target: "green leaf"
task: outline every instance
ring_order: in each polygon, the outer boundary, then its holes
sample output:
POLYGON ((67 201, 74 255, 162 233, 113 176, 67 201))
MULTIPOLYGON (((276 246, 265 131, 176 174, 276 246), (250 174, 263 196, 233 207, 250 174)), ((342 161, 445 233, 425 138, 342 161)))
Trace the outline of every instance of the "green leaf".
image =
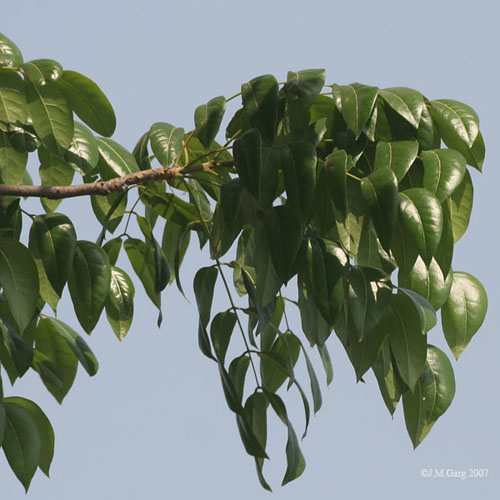
POLYGON ((450 197, 450 203, 449 207, 452 225, 453 239, 455 243, 460 239, 465 232, 469 224, 473 203, 473 197, 474 193, 472 181, 469 171, 466 169, 464 177, 461 183, 453 192, 450 197))
POLYGON ((368 207, 374 225, 383 248, 389 252, 393 230, 397 219, 398 209, 398 183, 395 173, 389 168, 382 168, 361 179, 361 190, 365 201, 368 207))
POLYGON ((284 176, 284 180, 287 197, 287 204, 294 212, 299 220, 304 224, 307 220, 311 209, 316 181, 316 164, 317 160, 315 147, 309 141, 301 141, 286 146, 282 149, 281 156, 281 165, 284 176))
POLYGON ((62 75, 57 81, 58 87, 63 93, 73 111, 78 115, 81 120, 96 132, 104 136, 109 137, 112 135, 116 127, 116 117, 113 109, 110 103, 102 91, 95 82, 83 75, 74 71, 69 71, 65 70, 62 75))
POLYGON ((120 341, 126 336, 130 327, 133 318, 134 306, 133 301, 134 299, 135 289, 132 281, 126 272, 119 268, 113 266, 111 269, 111 277, 109 293, 105 303, 106 312, 107 318, 115 334, 120 341))
POLYGON ((157 122, 151 126, 149 133, 149 138, 153 152, 157 159, 164 168, 166 168, 172 164, 176 159, 182 147, 182 143, 184 136, 184 128, 177 128, 167 123, 157 122))
POLYGON ((45 147, 53 153, 62 156, 71 144, 74 133, 74 125, 72 112, 64 96, 60 91, 55 82, 48 82, 43 86, 35 86, 29 80, 25 80, 26 98, 30 115, 32 119, 35 130, 45 147))
POLYGON ((41 446, 39 464, 41 470, 49 477, 50 466, 53 458, 55 438, 53 429, 47 417, 37 404, 32 401, 31 400, 19 397, 9 397, 4 399, 4 403, 16 405, 23 408, 29 412, 35 421, 37 428, 41 446))
POLYGON ((2 447, 8 462, 15 475, 23 485, 27 493, 31 481, 41 460, 42 447, 42 443, 36 419, 28 409, 15 403, 4 399, 4 406, 6 414, 6 420, 5 433, 2 447))
POLYGON ((56 61, 49 59, 38 59, 23 63, 21 67, 26 76, 29 78, 34 85, 41 86, 45 85, 47 81, 51 81, 59 79, 63 73, 62 65, 56 61))
POLYGON ((430 101, 430 112, 432 117, 436 123, 440 134, 447 146, 461 152, 464 146, 469 149, 472 147, 479 133, 479 118, 476 112, 469 106, 463 103, 448 99, 439 99, 441 100, 430 101))
POLYGON ((156 275, 154 257, 152 248, 139 239, 130 238, 125 241, 124 246, 130 261, 135 272, 141 281, 148 296, 159 310, 161 306, 160 294, 156 292, 155 287, 156 275))
POLYGON ((228 372, 229 376, 233 382, 236 392, 238 395, 241 403, 242 397, 243 399, 245 380, 246 374, 250 365, 250 359, 249 355, 244 354, 236 358, 231 361, 228 372))
POLYGON ((327 385, 330 385, 333 380, 333 375, 334 375, 332 362, 326 345, 322 346, 318 345, 318 351, 320 355, 326 375, 326 379, 327 385))
POLYGON ((427 349, 427 355, 423 372, 417 383, 414 391, 404 393, 403 398, 404 415, 408 432, 415 449, 421 443, 437 420, 449 407, 454 397, 455 391, 455 380, 452 366, 445 353, 436 347, 429 345, 427 349))
POLYGON ((251 194, 257 198, 259 197, 259 182, 261 173, 262 159, 262 142, 260 133, 257 129, 253 128, 246 132, 234 142, 233 147, 234 162, 239 176, 245 186, 251 194))
POLYGON ((214 295, 214 287, 218 276, 218 272, 217 268, 212 266, 213 267, 205 267, 198 270, 194 279, 193 286, 198 307, 201 322, 204 327, 206 327, 210 320, 211 308, 214 295))
POLYGON ((72 141, 69 148, 65 154, 65 158, 72 167, 82 175, 88 174, 97 166, 99 158, 99 152, 96 138, 88 128, 79 122, 74 122, 74 133, 72 141))
POLYGON ((349 317, 349 323, 355 330, 358 341, 362 340, 368 332, 372 330, 382 318, 386 312, 391 302, 392 293, 390 288, 383 280, 386 275, 384 272, 378 269, 361 266, 351 266, 349 270, 348 283, 347 309, 349 317))
POLYGON ((224 364, 225 357, 233 330, 237 319, 235 313, 228 311, 217 314, 213 319, 210 330, 210 335, 216 356, 220 364, 224 364))
POLYGON ((441 203, 453 193, 461 183, 464 177, 466 170, 466 162, 464 157, 456 151, 449 149, 438 149, 429 151, 422 151, 422 161, 424 168, 424 182, 423 187, 432 192, 438 199, 441 203))
POLYGON ((115 177, 121 177, 134 172, 138 172, 139 168, 133 155, 122 146, 111 139, 98 137, 97 140, 98 149, 101 157, 104 161, 106 167, 104 172, 101 171, 101 175, 105 181, 106 180, 115 177))
POLYGON ((49 280, 46 273, 42 260, 37 258, 35 261, 37 268, 38 272, 39 282, 40 296, 43 301, 50 305, 54 312, 56 312, 58 303, 61 297, 56 293, 49 280))
MULTIPOLYGON (((19 74, 11 70, 0 69, 0 130, 9 131, 11 127, 16 124, 22 124, 26 122, 28 115, 28 111, 24 88, 23 79, 19 74)), ((0 62, 2 58, 1 48, 2 50, 2 41, 0 37, 0 62)))
POLYGON ((400 193, 399 209, 403 226, 409 234, 415 245, 418 252, 422 257, 425 263, 429 264, 436 252, 440 241, 443 227, 443 216, 441 206, 437 198, 429 191, 423 188, 411 188, 400 193))
POLYGON ((435 258, 445 277, 447 277, 451 269, 454 248, 453 231, 450 211, 449 208, 449 203, 442 203, 443 222, 443 226, 441 238, 435 255, 435 258))
POLYGON ((297 253, 300 247, 302 240, 302 227, 291 209, 285 206, 272 207, 264 213, 264 225, 274 267, 282 282, 286 284, 293 274, 293 267, 297 253))
POLYGON ((391 304, 384 319, 388 328, 391 351, 394 355, 399 373, 412 392, 416 384, 423 371, 426 357, 426 348, 427 344, 426 337, 423 333, 423 327, 418 309, 410 296, 404 293, 393 295, 391 304))
POLYGON ((111 266, 115 265, 122 247, 122 241, 121 237, 117 237, 108 241, 102 248, 107 253, 111 266))
POLYGON ((0 66, 13 67, 18 67, 22 65, 23 61, 22 53, 15 43, 6 36, 0 32, 0 66))
POLYGON ((306 107, 310 107, 317 99, 324 85, 325 79, 325 69, 310 69, 297 72, 288 71, 287 80, 282 90, 288 95, 290 100, 301 100, 306 107))
MULTIPOLYGON (((22 377, 30 367, 33 357, 33 350, 23 337, 19 335, 13 326, 5 319, 0 316, 0 341, 3 345, 7 354, 11 359, 18 377, 22 377)), ((2 362, 6 364, 4 359, 2 362)))
POLYGON ((385 142, 381 141, 377 143, 374 167, 375 170, 386 168, 391 168, 394 172, 399 183, 403 179, 417 157, 419 146, 417 141, 399 141, 385 142))
POLYGON ((359 138, 373 111, 378 93, 378 88, 361 84, 357 82, 349 85, 339 86, 342 109, 342 115, 348 129, 354 132, 356 139, 359 138))
POLYGON ((349 158, 344 150, 337 150, 328 156, 324 166, 323 171, 327 173, 327 181, 330 195, 336 210, 336 214, 341 216, 341 220, 343 221, 347 214, 347 171, 350 167, 349 162, 349 158))
POLYGON ((6 133, 0 129, 0 182, 4 184, 12 184, 14 185, 21 184, 25 175, 28 156, 28 152, 20 152, 12 146, 6 133))
POLYGON ((440 309, 447 300, 451 288, 452 280, 452 272, 445 277, 442 270, 435 259, 433 258, 428 266, 424 262, 420 256, 419 256, 409 274, 399 273, 398 278, 399 285, 414 291, 427 300, 433 307, 436 310, 440 309))
MULTIPOLYGON (((162 240, 162 246, 163 252, 171 269, 176 267, 179 268, 182 263, 185 254, 189 245, 190 237, 191 233, 186 230, 186 222, 179 223, 173 218, 167 220, 164 229, 162 240)), ((171 276, 171 282, 173 281, 175 276, 171 276)))
POLYGON ((71 388, 75 378, 78 366, 78 360, 67 339, 61 333, 54 322, 55 320, 51 318, 43 318, 39 323, 36 330, 35 343, 35 359, 40 352, 45 357, 46 361, 39 363, 33 363, 47 389, 55 398, 61 404, 64 398, 71 388), (48 365, 49 371, 43 369, 45 365, 48 365))
POLYGON ((439 148, 441 144, 441 138, 439 135, 436 125, 432 119, 429 109, 426 104, 423 109, 422 113, 421 118, 417 132, 417 139, 422 150, 426 150, 435 149, 439 148))
POLYGON ((399 388, 390 350, 389 342, 385 342, 375 361, 372 366, 373 371, 377 379, 380 391, 387 408, 392 416, 401 397, 401 393, 399 388))
POLYGON ((252 127, 258 129, 265 143, 272 143, 275 133, 277 124, 279 103, 278 94, 278 83, 273 75, 264 75, 255 78, 241 87, 243 106, 249 121, 252 127))
POLYGON ((313 366, 308 355, 306 350, 301 343, 302 350, 306 361, 306 365, 308 373, 310 379, 311 391, 313 398, 313 402, 315 415, 319 411, 322 405, 322 397, 320 388, 318 380, 313 366))
POLYGON ((11 313, 21 333, 22 333, 35 314, 39 297, 39 284, 37 268, 31 252, 22 244, 12 239, 4 238, 0 238, 0 284, 3 289, 3 293, 8 302, 11 313))
POLYGON ((0 446, 1 448, 4 437, 6 424, 6 413, 5 408, 3 404, 3 395, 0 390, 0 446))
POLYGON ((48 279, 52 287, 59 297, 62 295, 62 291, 68 279, 73 263, 73 257, 77 241, 75 229, 69 218, 62 214, 53 213, 38 216, 34 219, 30 230, 29 241, 29 247, 32 252, 34 257, 41 260, 48 279))
POLYGON ((104 196, 91 196, 91 203, 93 212, 97 219, 104 229, 112 233, 114 232, 121 222, 127 206, 127 192, 114 192, 104 196))
POLYGON ((420 316, 420 323, 422 327, 422 332, 427 332, 435 326, 437 322, 436 310, 433 306, 428 300, 418 293, 412 290, 402 288, 401 283, 400 283, 398 289, 402 292, 409 296, 413 301, 415 306, 416 306, 420 316))
POLYGON ((442 325, 446 340, 454 355, 457 360, 474 335, 483 323, 486 313, 488 305, 488 301, 486 292, 482 284, 474 277, 468 273, 460 272, 453 272, 453 281, 448 299, 442 309, 442 325))
POLYGON ((226 100, 224 96, 220 96, 212 99, 206 104, 201 105, 196 108, 194 116, 196 134, 203 145, 206 151, 208 151, 218 132, 225 112, 226 100))
POLYGON ((105 251, 97 245, 88 241, 78 241, 76 245, 72 269, 69 281, 69 288, 75 312, 80 323, 84 330, 90 334, 98 322, 110 289, 111 271, 108 257, 105 251))
POLYGON ((418 91, 404 87, 395 87, 384 89, 379 91, 379 94, 383 99, 395 112, 401 116, 416 129, 418 128, 425 104, 423 97, 418 91))

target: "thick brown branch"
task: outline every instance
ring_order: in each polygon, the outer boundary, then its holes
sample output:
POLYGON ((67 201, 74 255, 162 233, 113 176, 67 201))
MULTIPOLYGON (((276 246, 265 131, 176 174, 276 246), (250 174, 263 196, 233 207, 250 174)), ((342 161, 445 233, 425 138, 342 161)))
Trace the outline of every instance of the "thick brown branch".
POLYGON ((53 199, 59 199, 83 196, 96 195, 105 196, 114 192, 125 191, 128 186, 135 185, 151 181, 167 180, 177 176, 205 170, 209 170, 222 167, 230 167, 234 165, 233 161, 225 161, 215 162, 211 161, 186 167, 177 167, 166 169, 153 169, 137 172, 105 181, 66 186, 40 186, 18 185, 10 185, 0 184, 0 196, 10 196, 35 197, 53 199))

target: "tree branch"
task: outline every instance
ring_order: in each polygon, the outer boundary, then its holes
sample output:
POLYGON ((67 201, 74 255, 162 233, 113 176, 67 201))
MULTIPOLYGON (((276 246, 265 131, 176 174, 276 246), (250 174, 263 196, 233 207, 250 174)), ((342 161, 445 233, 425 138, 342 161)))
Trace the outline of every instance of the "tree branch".
POLYGON ((105 181, 66 186, 41 186, 19 185, 10 185, 0 184, 0 196, 10 196, 35 197, 53 199, 60 199, 91 195, 106 196, 114 192, 124 191, 130 186, 152 181, 167 180, 190 173, 224 167, 230 167, 235 165, 231 159, 226 161, 211 161, 184 167, 175 167, 166 169, 160 168, 156 168, 137 172, 105 181))

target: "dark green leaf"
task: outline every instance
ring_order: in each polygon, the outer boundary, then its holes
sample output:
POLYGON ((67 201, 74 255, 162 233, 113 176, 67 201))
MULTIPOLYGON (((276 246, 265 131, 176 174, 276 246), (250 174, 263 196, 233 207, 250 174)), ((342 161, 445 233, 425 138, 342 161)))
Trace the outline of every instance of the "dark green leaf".
POLYGON ((114 192, 104 196, 91 196, 91 203, 93 212, 97 219, 104 229, 112 233, 114 232, 121 222, 127 206, 127 192, 114 192))
POLYGON ((164 168, 166 168, 172 164, 176 159, 182 147, 182 143, 184 136, 184 128, 177 128, 167 123, 157 122, 151 126, 149 133, 149 137, 152 149, 157 159, 164 168))
POLYGON ((40 436, 36 418, 33 415, 31 411, 22 406, 4 399, 4 406, 6 414, 6 420, 5 433, 2 447, 8 462, 14 473, 22 484, 27 492, 32 478, 41 460, 42 448, 42 440, 40 436))
POLYGON ((35 86, 29 80, 25 80, 26 97, 29 111, 35 129, 45 147, 53 153, 62 156, 71 144, 74 133, 74 125, 72 112, 64 96, 60 91, 56 82, 48 82, 43 86, 35 86))
POLYGON ((196 134, 207 151, 208 151, 219 130, 225 110, 226 100, 224 96, 220 96, 212 99, 206 104, 198 106, 195 111, 194 117, 196 134))
POLYGON ((483 322, 486 314, 488 303, 486 292, 482 284, 474 277, 468 273, 460 272, 453 272, 453 281, 448 299, 442 309, 442 324, 446 340, 454 355, 457 360, 483 322))
POLYGON ((372 366, 373 371, 377 379, 380 391, 389 412, 393 415, 401 396, 393 363, 390 350, 389 342, 385 342, 375 361, 372 366))
POLYGON ((133 154, 141 170, 147 170, 151 168, 151 162, 149 156, 148 145, 150 132, 148 131, 143 134, 137 143, 133 151, 133 154))
POLYGON ((316 414, 322 406, 322 399, 321 392, 318 380, 313 366, 308 355, 306 350, 302 344, 301 346, 305 357, 308 374, 310 379, 311 391, 313 397, 314 411, 316 414))
POLYGON ((41 86, 45 85, 47 81, 56 80, 60 78, 63 72, 61 64, 56 61, 49 59, 37 59, 31 61, 25 62, 21 67, 25 74, 31 81, 34 85, 41 86))
POLYGON ((444 352, 437 348, 429 345, 427 349, 427 356, 423 372, 417 383, 414 392, 406 392, 403 396, 403 403, 406 426, 415 449, 421 443, 437 420, 449 407, 454 397, 455 391, 455 380, 452 365, 444 352))
POLYGON ((99 158, 99 152, 96 139, 90 130, 84 125, 79 122, 74 122, 74 135, 70 146, 65 154, 65 158, 76 171, 83 175, 88 174, 97 166, 99 158))
POLYGON ((213 319, 210 330, 210 334, 212 342, 217 358, 222 365, 224 364, 225 357, 233 330, 236 323, 237 318, 234 312, 227 312, 218 313, 213 319))
MULTIPOLYGON (((18 376, 22 377, 30 367, 33 357, 33 348, 28 344, 24 338, 19 335, 11 323, 0 316, 0 341, 12 361, 18 376)), ((1 361, 5 364, 5 360, 1 361)))
POLYGON ((461 183, 464 177, 466 169, 466 162, 464 157, 456 151, 448 149, 439 149, 428 151, 422 151, 422 161, 424 168, 424 182, 423 187, 434 193, 441 203, 453 193, 461 183))
POLYGON ((374 169, 391 168, 394 172, 399 183, 403 179, 417 157, 419 146, 417 141, 401 141, 383 142, 381 141, 377 143, 374 169))
POLYGON ((23 62, 22 54, 20 50, 15 43, 6 36, 0 32, 0 66, 13 67, 13 68, 21 66, 23 62))
POLYGON ((212 266, 213 267, 206 267, 199 269, 195 276, 193 284, 201 322, 205 328, 208 324, 210 319, 211 307, 214 295, 214 288, 218 274, 217 268, 212 266))
POLYGON ((241 403, 242 397, 243 399, 245 380, 246 374, 250 365, 250 359, 249 355, 244 354, 236 358, 231 361, 228 372, 229 376, 233 382, 236 392, 238 395, 241 403))
POLYGON ((22 244, 12 239, 4 238, 0 238, 0 284, 3 289, 3 293, 6 298, 13 317, 21 333, 22 333, 32 318, 37 308, 37 304, 39 296, 39 284, 37 267, 30 251, 22 244))
MULTIPOLYGON (((401 287, 401 283, 400 283, 398 289, 402 292, 409 296, 412 300, 418 311, 420 316, 420 323, 422 327, 422 332, 427 332, 435 326, 437 322, 436 310, 431 303, 418 293, 412 290, 401 287)), ((452 276, 450 273, 450 278, 452 276)), ((451 285, 451 279, 450 282, 451 285)))
POLYGON ((461 183, 450 196, 450 203, 449 207, 452 225, 452 229, 454 242, 458 241, 465 232, 469 224, 472 208, 474 191, 471 177, 469 171, 466 169, 464 177, 461 183))
POLYGON ((105 164, 104 172, 100 172, 104 180, 116 177, 121 177, 134 172, 138 172, 139 168, 133 155, 122 146, 111 139, 98 137, 97 139, 97 143, 100 155, 105 164))
POLYGON ((443 227, 443 216, 441 207, 437 198, 429 191, 423 188, 412 188, 399 193, 400 199, 399 208, 403 225, 410 235, 416 247, 418 252, 422 257, 425 263, 429 264, 432 258, 435 254, 440 241, 443 227))
POLYGON ((90 334, 99 320, 103 308, 110 289, 111 271, 108 257, 105 251, 97 245, 88 241, 78 241, 75 250, 72 270, 69 281, 69 288, 75 312, 80 323, 84 330, 90 334))
POLYGON ((330 385, 333 379, 334 372, 333 371, 333 367, 329 353, 328 349, 327 349, 326 345, 318 345, 317 347, 322 361, 326 376, 327 385, 330 385))
POLYGON ((97 84, 87 77, 74 71, 65 71, 57 81, 58 86, 63 93, 72 109, 79 117, 86 124, 95 131, 103 136, 110 137, 113 133, 116 127, 116 117, 113 109, 110 103, 102 91, 97 84))
POLYGON ((259 184, 262 161, 262 145, 261 136, 258 130, 254 128, 246 132, 234 142, 233 150, 235 165, 239 176, 250 193, 259 198, 259 184))
MULTIPOLYGON (((11 70, 0 69, 0 130, 9 131, 11 127, 16 124, 21 124, 25 123, 28 116, 28 111, 24 88, 23 78, 18 73, 11 70)), ((0 37, 0 62, 2 58, 1 48, 3 44, 0 37)))
POLYGON ((296 72, 288 71, 287 80, 282 90, 288 95, 290 100, 299 100, 303 101, 306 107, 310 107, 317 99, 324 85, 325 79, 325 69, 312 69, 296 72))
POLYGON ((338 150, 327 157, 323 170, 327 173, 327 181, 330 195, 338 215, 341 215, 342 222, 347 214, 347 171, 350 167, 349 163, 349 159, 345 151, 341 150, 338 150))
POLYGON ((273 75, 264 75, 255 78, 241 87, 243 106, 251 126, 259 130, 265 143, 272 143, 275 133, 277 124, 279 103, 278 96, 278 83, 273 75))
POLYGON ((118 339, 122 340, 128 332, 133 318, 134 307, 133 302, 135 291, 134 284, 126 272, 116 267, 111 267, 111 277, 109 293, 105 303, 107 319, 118 339))
POLYGON ((379 94, 389 106, 415 128, 418 129, 424 106, 425 106, 423 97, 418 91, 404 87, 395 87, 384 89, 379 91, 379 94))
POLYGON ((4 184, 10 184, 14 185, 21 184, 25 174, 28 156, 28 152, 21 152, 14 148, 8 138, 7 134, 0 129, 0 182, 4 184))
POLYGON ((53 213, 37 216, 33 221, 30 232, 29 239, 29 247, 32 252, 34 257, 41 260, 48 279, 52 287, 59 297, 68 279, 73 263, 73 257, 77 240, 75 229, 69 218, 62 214, 53 213))

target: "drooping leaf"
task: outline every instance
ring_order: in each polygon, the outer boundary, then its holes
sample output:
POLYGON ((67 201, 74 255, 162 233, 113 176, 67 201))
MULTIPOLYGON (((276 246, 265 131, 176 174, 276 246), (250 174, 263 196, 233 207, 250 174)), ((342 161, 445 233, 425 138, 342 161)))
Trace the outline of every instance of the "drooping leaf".
POLYGON ((34 257, 41 260, 48 279, 55 292, 60 296, 69 276, 73 262, 73 257, 76 245, 76 233, 73 225, 69 218, 62 214, 53 213, 37 216, 33 221, 30 232, 29 243, 29 247, 32 252, 34 257))
POLYGON ((259 184, 262 161, 262 144, 260 132, 256 129, 252 128, 236 139, 233 145, 233 150, 235 165, 239 176, 245 186, 251 194, 257 198, 259 197, 259 184))
POLYGON ((474 277, 468 273, 460 272, 453 272, 453 281, 448 298, 442 309, 442 325, 446 340, 455 357, 457 360, 468 344, 483 322, 487 311, 488 303, 486 292, 482 284, 474 277))
POLYGON ((88 241, 78 241, 76 245, 75 250, 72 269, 69 280, 69 288, 75 312, 80 323, 84 330, 90 334, 98 322, 110 289, 111 271, 108 257, 105 251, 97 245, 88 241))
POLYGON ((126 192, 113 192, 106 196, 91 196, 91 204, 94 214, 99 222, 106 231, 113 233, 121 222, 125 211, 126 210, 128 197, 126 192))
POLYGON ((464 177, 466 169, 466 162, 464 157, 459 153, 450 149, 437 149, 439 150, 422 151, 422 161, 424 169, 424 182, 423 187, 432 192, 438 199, 441 203, 453 193, 461 183, 464 177))
MULTIPOLYGON (((17 72, 0 68, 0 130, 9 131, 11 126, 15 124, 21 124, 25 123, 28 115, 28 111, 24 88, 23 78, 17 72)), ((0 38, 0 62, 2 58, 2 41, 0 38)))
POLYGON ((54 452, 54 448, 55 438, 53 428, 45 414, 38 405, 29 399, 18 397, 9 397, 4 400, 5 403, 17 405, 28 411, 35 420, 41 445, 39 465, 40 469, 48 476, 54 452))
POLYGON ((205 328, 209 323, 212 303, 214 295, 214 288, 218 273, 217 267, 211 267, 206 267, 199 269, 195 276, 193 286, 200 316, 200 321, 205 328))
POLYGON ((452 366, 445 353, 436 347, 429 345, 427 349, 427 355, 423 372, 418 381, 413 392, 408 391, 403 396, 403 406, 407 430, 415 449, 421 443, 437 420, 449 407, 454 397, 455 391, 455 380, 452 366))
POLYGON ((104 171, 100 172, 102 177, 106 180, 115 177, 121 177, 134 172, 138 172, 139 168, 133 155, 122 146, 111 139, 107 138, 98 137, 97 140, 98 149, 101 157, 105 164, 104 171))
POLYGON ((7 300, 12 315, 21 333, 22 333, 31 320, 37 308, 37 304, 39 296, 39 284, 37 268, 31 252, 22 244, 12 239, 6 238, 0 238, 0 285, 2 286, 4 295, 7 300))
POLYGON ((376 377, 382 397, 387 408, 391 415, 393 415, 401 396, 401 394, 397 380, 391 354, 389 343, 387 341, 383 344, 382 348, 372 366, 373 371, 376 377))
POLYGON ((134 299, 135 289, 132 281, 126 272, 119 268, 113 266, 111 269, 111 276, 109 293, 105 303, 106 312, 107 318, 115 334, 119 340, 123 340, 129 330, 133 318, 134 306, 133 301, 134 299))
POLYGON ((59 79, 64 71, 61 64, 56 61, 49 59, 36 59, 23 63, 21 67, 25 74, 31 81, 34 85, 41 86, 45 85, 47 81, 51 81, 59 79))
POLYGON ((383 99, 395 112, 401 116, 416 129, 418 128, 424 107, 425 106, 423 96, 418 91, 404 87, 394 87, 381 90, 379 90, 379 94, 383 99))
POLYGON ((30 115, 35 129, 42 142, 47 149, 53 153, 62 156, 71 144, 74 133, 74 125, 72 112, 64 96, 60 91, 56 82, 48 81, 44 86, 35 86, 29 80, 25 80, 26 98, 30 115))
POLYGON ((398 208, 398 184, 396 176, 391 168, 382 168, 375 171, 361 180, 361 188, 364 200, 367 204, 371 217, 379 238, 380 242, 385 250, 389 251, 392 238, 393 229, 397 220, 398 208))
POLYGON ((156 122, 151 127, 149 133, 149 137, 152 149, 157 159, 164 168, 166 168, 172 164, 176 159, 182 147, 182 143, 184 136, 184 128, 177 128, 167 123, 161 122, 156 122))
POLYGON ((278 83, 273 75, 264 75, 253 79, 241 87, 243 106, 251 126, 258 129, 265 143, 272 143, 277 124, 279 102, 278 97, 278 83))
POLYGON ((420 317, 420 322, 423 332, 427 332, 435 326, 437 322, 436 310, 433 306, 428 300, 418 293, 412 290, 403 288, 400 282, 398 289, 410 297, 417 309, 419 313, 420 317))
POLYGON ((400 200, 399 207, 402 222, 404 227, 408 232, 416 247, 418 252, 422 257, 425 263, 429 264, 432 258, 435 254, 440 241, 443 227, 443 216, 441 206, 437 198, 429 191, 423 188, 412 188, 399 193, 400 200))
POLYGON ((59 88, 63 93, 71 108, 79 117, 82 121, 99 134, 108 137, 112 135, 116 127, 116 117, 113 109, 109 101, 97 84, 87 77, 77 72, 64 70, 62 76, 56 81, 59 88))
POLYGON ((208 151, 219 130, 225 110, 226 100, 224 96, 220 96, 212 99, 206 104, 198 106, 195 111, 194 117, 196 134, 207 151, 208 151))
POLYGON ((378 93, 378 88, 361 84, 356 82, 352 84, 339 86, 342 106, 342 116, 349 130, 354 132, 356 139, 359 138, 373 111, 378 93))
POLYGON ((318 351, 320 355, 325 372, 327 385, 330 385, 333 380, 333 375, 334 375, 332 362, 326 345, 322 346, 318 345, 318 351))
POLYGON ((375 170, 386 168, 389 168, 393 170, 399 183, 403 179, 417 157, 419 146, 417 141, 395 141, 387 142, 379 141, 376 146, 376 152, 374 166, 375 170))
POLYGON ((454 242, 457 242, 465 232, 469 224, 473 203, 474 190, 470 174, 467 169, 461 183, 453 192, 450 197, 450 203, 449 207, 452 226, 453 238, 454 242))
POLYGON ((216 356, 219 361, 223 366, 225 357, 234 328, 236 324, 237 318, 234 312, 226 311, 227 312, 218 313, 213 319, 210 330, 210 335, 216 356))
MULTIPOLYGON (((0 353, 0 357, 7 370, 7 364, 12 363, 14 369, 12 374, 22 377, 30 367, 33 357, 33 350, 30 344, 28 344, 24 338, 20 336, 12 324, 7 320, 0 316, 0 344, 4 344, 0 348, 3 353, 0 353), (6 353, 10 360, 5 359, 2 354, 6 353)), ((13 378, 11 377, 11 382, 13 378)))
POLYGON ((31 411, 20 405, 6 399, 3 404, 6 414, 6 421, 4 438, 2 446, 8 462, 15 475, 23 485, 27 492, 33 476, 40 462, 42 450, 42 440, 40 436, 36 418, 33 415, 31 411))

